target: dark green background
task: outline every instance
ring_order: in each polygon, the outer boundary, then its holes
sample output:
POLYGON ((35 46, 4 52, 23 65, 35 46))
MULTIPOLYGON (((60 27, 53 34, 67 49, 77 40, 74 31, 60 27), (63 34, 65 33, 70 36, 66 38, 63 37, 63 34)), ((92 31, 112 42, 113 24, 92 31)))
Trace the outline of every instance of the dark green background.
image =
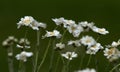
MULTIPOLYGON (((36 20, 47 23, 47 26, 48 24, 50 30, 52 30, 54 25, 54 22, 52 22, 51 18, 55 18, 64 17, 67 19, 71 19, 77 21, 75 22, 84 21, 95 22, 96 26, 100 27, 104 27, 111 32, 109 33, 111 34, 104 36, 103 35, 100 39, 100 42, 102 42, 102 44, 106 44, 111 43, 114 39, 115 41, 120 38, 120 34, 119 30, 120 24, 120 0, 1 0, 0 3, 0 43, 2 43, 2 41, 10 35, 13 35, 19 38, 23 37, 25 32, 26 31, 22 28, 19 30, 17 30, 17 27, 16 23, 20 20, 21 17, 28 16, 33 16, 36 20)), ((7 66, 7 62, 6 53, 5 48, 4 50, 0 44, 0 72, 8 72, 7 66)), ((34 43, 37 42, 33 38, 37 37, 35 35, 36 32, 31 30, 30 32, 29 30, 29 34, 28 38, 34 43)))

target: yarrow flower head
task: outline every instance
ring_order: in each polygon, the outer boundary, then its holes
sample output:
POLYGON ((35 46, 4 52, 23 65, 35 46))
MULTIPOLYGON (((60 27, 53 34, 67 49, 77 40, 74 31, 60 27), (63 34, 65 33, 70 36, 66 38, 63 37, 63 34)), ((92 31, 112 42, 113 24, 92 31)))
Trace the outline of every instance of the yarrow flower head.
POLYGON ((120 51, 116 48, 105 48, 104 52, 104 56, 108 57, 106 58, 109 59, 110 63, 111 62, 118 59, 119 57, 120 59, 120 51))
POLYGON ((118 42, 113 41, 111 45, 106 45, 106 47, 104 51, 102 52, 104 52, 104 56, 108 57, 106 58, 109 59, 110 62, 117 60, 119 57, 120 59, 120 53, 119 49, 116 48, 119 46, 120 46, 120 40, 116 41, 118 42))
POLYGON ((19 60, 23 61, 24 62, 28 61, 27 60, 27 57, 30 57, 34 54, 31 52, 26 52, 25 51, 21 52, 21 53, 16 55, 16 59, 19 60))
POLYGON ((70 40, 69 42, 68 40, 68 45, 74 45, 72 46, 77 47, 81 46, 80 40, 76 40, 74 41, 70 40))
POLYGON ((59 25, 63 24, 64 28, 66 28, 71 25, 75 24, 75 21, 71 20, 64 19, 63 17, 59 18, 51 19, 57 24, 55 25, 59 25))
POLYGON ((106 47, 116 47, 120 46, 120 40, 116 41, 118 42, 114 41, 113 41, 111 45, 106 45, 106 47))
POLYGON ((104 28, 99 28, 95 26, 93 26, 92 29, 93 31, 100 34, 105 35, 109 33, 109 31, 108 31, 104 28))
POLYGON ((70 26, 75 24, 75 21, 71 20, 65 20, 63 24, 64 24, 64 28, 66 28, 70 26))
POLYGON ((62 44, 61 42, 56 44, 56 49, 57 49, 61 50, 65 48, 65 44, 62 44))
POLYGON ((27 40, 29 39, 21 38, 18 43, 17 46, 19 48, 30 48, 30 42, 27 40))
POLYGON ((96 70, 95 69, 91 69, 87 68, 83 70, 74 71, 77 72, 96 72, 96 70))
POLYGON ((30 16, 25 16, 25 17, 20 19, 22 20, 17 23, 19 29, 21 26, 30 26, 30 24, 32 24, 34 20, 34 18, 30 16))
POLYGON ((15 43, 19 42, 18 41, 18 39, 13 36, 9 36, 6 40, 3 41, 2 45, 5 47, 9 47, 15 43))
POLYGON ((96 44, 96 42, 94 38, 90 36, 84 36, 80 39, 81 43, 82 44, 89 47, 95 44, 96 44))
POLYGON ((72 59, 77 57, 77 54, 74 52, 66 52, 65 54, 61 54, 62 56, 69 60, 73 60, 72 59))
POLYGON ((82 29, 81 25, 73 24, 69 26, 68 25, 67 30, 71 33, 72 33, 74 37, 79 37, 80 33, 83 32, 83 27, 82 29))
POLYGON ((102 47, 100 43, 95 43, 97 44, 90 46, 92 47, 88 47, 86 53, 89 54, 96 54, 96 52, 97 52, 101 49, 103 49, 103 45, 102 47))
POLYGON ((78 24, 85 28, 91 28, 95 25, 94 24, 93 22, 89 23, 86 21, 81 21, 83 22, 79 22, 78 24))
POLYGON ((59 31, 55 30, 52 31, 54 32, 45 31, 48 32, 44 35, 46 36, 43 36, 43 38, 48 37, 52 37, 61 38, 62 35, 61 35, 59 31))
POLYGON ((20 19, 22 20, 17 23, 18 27, 18 29, 22 26, 26 26, 30 27, 34 30, 39 30, 39 27, 44 28, 46 28, 46 24, 41 22, 36 21, 32 16, 25 16, 25 17, 20 19))
POLYGON ((51 19, 57 24, 55 25, 60 25, 64 23, 65 19, 62 17, 60 18, 51 19))

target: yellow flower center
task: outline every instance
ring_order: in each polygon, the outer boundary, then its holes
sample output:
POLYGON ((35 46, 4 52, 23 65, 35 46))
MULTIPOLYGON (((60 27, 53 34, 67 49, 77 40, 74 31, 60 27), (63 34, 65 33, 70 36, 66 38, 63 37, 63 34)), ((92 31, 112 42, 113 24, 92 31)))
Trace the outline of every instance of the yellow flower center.
POLYGON ((113 54, 113 53, 115 50, 115 48, 111 48, 108 52, 109 55, 113 54))
POLYGON ((104 32, 106 30, 102 29, 99 29, 98 32, 104 32))
POLYGON ((54 32, 50 32, 51 37, 53 34, 54 36, 54 32))

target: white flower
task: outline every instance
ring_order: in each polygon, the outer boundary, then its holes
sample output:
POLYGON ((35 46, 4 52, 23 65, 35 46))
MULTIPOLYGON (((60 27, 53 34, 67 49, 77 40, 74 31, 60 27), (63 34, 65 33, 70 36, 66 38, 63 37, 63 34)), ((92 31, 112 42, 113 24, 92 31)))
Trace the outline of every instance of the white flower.
POLYGON ((110 48, 109 50, 107 47, 104 51, 104 56, 108 57, 106 58, 109 59, 110 63, 111 62, 120 58, 120 51, 116 48, 110 48))
POLYGON ((30 48, 30 41, 29 43, 28 39, 21 38, 18 43, 16 47, 21 48, 30 48))
POLYGON ((80 41, 80 40, 71 41, 73 40, 69 41, 68 40, 68 45, 72 45, 76 47, 77 47, 81 46, 80 41))
POLYGON ((69 32, 73 34, 74 37, 79 37, 80 33, 84 30, 83 29, 80 25, 73 24, 67 27, 67 28, 69 32))
POLYGON ((24 46, 17 44, 16 47, 21 48, 27 48, 25 49, 29 48, 28 49, 31 47, 26 45, 24 46))
POLYGON ((26 26, 30 27, 34 30, 39 30, 39 27, 46 28, 46 24, 36 21, 33 17, 29 16, 25 16, 25 17, 20 19, 22 20, 18 22, 20 23, 17 23, 19 29, 21 26, 26 26))
POLYGON ((91 28, 95 25, 94 24, 93 22, 89 23, 86 21, 82 21, 84 22, 79 22, 79 25, 83 26, 81 27, 86 27, 91 28))
POLYGON ((34 18, 30 16, 25 16, 23 19, 22 17, 20 22, 19 20, 19 23, 17 23, 19 29, 21 26, 30 26, 30 25, 34 20, 34 18))
POLYGON ((39 22, 38 27, 44 28, 45 29, 47 27, 45 23, 39 22))
POLYGON ((25 62, 27 61, 27 57, 30 57, 34 54, 31 52, 26 52, 25 51, 21 52, 21 53, 16 55, 16 59, 19 60, 21 60, 25 62))
POLYGON ((16 40, 18 39, 13 36, 9 36, 8 38, 3 41, 2 45, 6 47, 8 47, 14 44, 15 42, 16 44, 18 40, 16 40))
POLYGON ((95 69, 91 69, 87 68, 83 70, 75 71, 76 72, 96 72, 96 70, 95 69))
POLYGON ((60 49, 60 50, 64 48, 65 48, 65 44, 59 43, 57 43, 56 46, 56 48, 60 49))
POLYGON ((8 56, 11 56, 9 57, 13 56, 13 52, 8 52, 8 56))
POLYGON ((69 60, 73 60, 72 59, 77 57, 77 54, 74 52, 66 52, 65 54, 61 54, 62 56, 69 60))
POLYGON ((60 18, 51 19, 57 24, 55 25, 60 25, 64 23, 65 19, 62 17, 60 18))
POLYGON ((62 35, 61 35, 59 31, 55 30, 53 30, 53 32, 46 31, 48 32, 44 35, 46 36, 43 36, 43 38, 46 37, 52 37, 61 38, 62 35))
POLYGON ((45 23, 41 23, 40 21, 40 23, 36 21, 34 21, 34 22, 30 24, 30 27, 34 30, 39 30, 40 26, 42 28, 46 28, 46 24, 45 23))
POLYGON ((104 28, 99 28, 95 26, 93 26, 92 30, 97 33, 102 34, 104 35, 110 33, 104 28))
POLYGON ((66 28, 70 26, 75 24, 75 21, 71 20, 64 20, 64 24, 63 22, 64 26, 64 28, 66 28))
POLYGON ((111 45, 113 47, 118 47, 116 46, 120 45, 118 42, 113 41, 111 45))
POLYGON ((103 48, 100 43, 96 43, 96 44, 90 47, 88 47, 86 53, 89 54, 96 54, 96 51, 97 53, 100 49, 104 49, 103 48))
POLYGON ((107 56, 108 59, 114 55, 115 53, 116 48, 109 48, 111 49, 105 48, 106 49, 102 52, 104 52, 104 56, 107 56))
POLYGON ((83 45, 87 46, 91 46, 95 44, 96 44, 96 42, 94 38, 90 36, 85 36, 80 39, 80 40, 83 45))
POLYGON ((117 42, 113 41, 111 45, 107 45, 105 46, 109 48, 112 47, 118 47, 120 45, 120 41, 118 40, 117 42))

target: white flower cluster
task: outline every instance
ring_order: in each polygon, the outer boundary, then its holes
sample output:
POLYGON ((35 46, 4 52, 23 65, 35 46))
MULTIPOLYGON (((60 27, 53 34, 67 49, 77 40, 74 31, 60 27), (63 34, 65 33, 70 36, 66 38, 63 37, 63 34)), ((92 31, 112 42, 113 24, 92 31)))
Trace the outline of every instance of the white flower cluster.
POLYGON ((56 44, 56 49, 57 49, 61 50, 65 48, 65 44, 62 44, 61 42, 56 44))
POLYGON ((27 60, 27 57, 30 57, 34 54, 32 52, 28 52, 22 51, 21 53, 16 55, 16 59, 19 60, 20 60, 24 62, 28 61, 27 60))
POLYGON ((104 49, 103 48, 100 43, 97 43, 93 37, 89 36, 85 36, 80 39, 82 45, 83 44, 85 46, 87 46, 87 50, 86 53, 89 54, 96 54, 96 51, 97 53, 100 49, 104 49))
POLYGON ((27 57, 30 57, 34 54, 31 52, 27 52, 24 50, 30 48, 30 42, 27 40, 29 39, 21 38, 18 43, 17 46, 17 47, 21 49, 21 53, 16 55, 16 59, 19 60, 24 61, 22 62, 26 62, 27 61, 27 57))
POLYGON ((62 36, 58 30, 53 30, 52 32, 48 31, 45 32, 47 32, 43 37, 43 38, 48 37, 52 37, 61 38, 61 36, 62 36))
POLYGON ((68 20, 63 18, 59 18, 57 19, 56 17, 55 19, 51 19, 57 24, 55 25, 61 25, 62 23, 65 29, 66 27, 69 32, 70 33, 75 37, 79 37, 80 34, 83 30, 84 29, 80 26, 82 25, 78 25, 74 22, 76 21, 70 20, 68 20))
POLYGON ((81 32, 85 31, 85 28, 90 29, 95 32, 103 35, 110 33, 104 28, 99 28, 93 25, 95 24, 93 22, 89 23, 86 21, 80 22, 77 24, 74 22, 76 21, 64 19, 63 17, 60 18, 51 19, 57 24, 55 25, 62 25, 62 23, 65 29, 66 27, 69 32, 70 33, 75 37, 80 37, 78 36, 82 33, 81 32))
MULTIPOLYGON (((91 54, 92 55, 93 54, 94 55, 101 49, 103 49, 103 46, 99 43, 97 43, 95 39, 91 36, 86 35, 88 36, 83 36, 81 39, 77 40, 72 40, 68 41, 68 45, 67 43, 68 47, 70 45, 71 46, 72 45, 74 47, 81 47, 79 46, 84 45, 86 48, 87 46, 87 51, 86 52, 87 54, 91 54)), ((62 54, 62 56, 69 60, 73 60, 71 59, 78 56, 77 55, 75 52, 67 52, 64 54, 62 54)), ((62 44, 59 44, 59 48, 61 46, 62 48, 62 44)))
POLYGON ((2 45, 5 47, 9 47, 15 43, 19 42, 18 41, 17 38, 13 37, 15 36, 10 36, 5 40, 3 41, 2 45))
POLYGON ((17 46, 19 48, 30 48, 30 42, 27 40, 29 39, 21 38, 18 43, 17 46))
POLYGON ((44 28, 46 28, 46 24, 41 22, 36 21, 32 16, 25 16, 24 18, 20 18, 22 19, 17 23, 18 27, 18 29, 22 26, 28 26, 32 28, 34 30, 39 30, 39 27, 44 28))
POLYGON ((17 38, 16 38, 13 36, 9 36, 8 38, 3 41, 2 46, 6 48, 7 50, 7 55, 10 57, 14 56, 13 55, 13 48, 12 48, 14 44, 18 42, 17 38))
POLYGON ((80 40, 74 40, 76 41, 71 40, 69 42, 68 40, 68 45, 71 45, 75 47, 80 47, 81 45, 80 40))
POLYGON ((118 40, 118 42, 113 41, 111 45, 107 45, 104 51, 104 56, 108 57, 106 58, 109 59, 110 63, 111 62, 118 59, 119 57, 120 59, 120 52, 117 48, 120 44, 120 40, 118 40))
POLYGON ((77 57, 78 56, 77 53, 73 52, 66 52, 65 54, 61 54, 62 56, 69 60, 73 60, 72 59, 77 57))
POLYGON ((91 69, 87 68, 83 70, 75 71, 76 72, 96 72, 96 70, 95 69, 91 69))

